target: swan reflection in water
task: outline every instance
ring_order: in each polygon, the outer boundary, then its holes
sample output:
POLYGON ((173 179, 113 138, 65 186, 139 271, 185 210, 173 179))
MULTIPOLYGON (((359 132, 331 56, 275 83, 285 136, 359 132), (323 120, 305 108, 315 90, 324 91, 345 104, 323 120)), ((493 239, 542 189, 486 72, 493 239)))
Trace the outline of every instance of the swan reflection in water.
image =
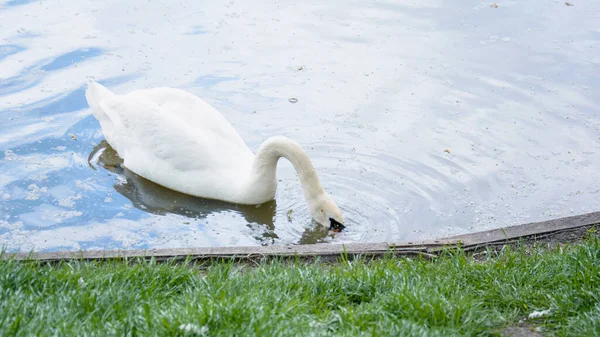
MULTIPOLYGON (((259 206, 249 205, 238 205, 215 200, 201 198, 188 195, 171 190, 148 180, 130 171, 121 165, 123 161, 112 147, 103 139, 92 151, 88 157, 88 163, 94 169, 98 169, 94 164, 99 164, 105 169, 124 178, 127 183, 113 185, 116 191, 131 201, 135 207, 143 211, 159 215, 176 214, 196 219, 203 219, 211 214, 227 211, 233 211, 243 216, 248 223, 248 227, 256 228, 250 224, 261 224, 265 229, 261 236, 253 237, 264 245, 273 244, 278 237, 275 231, 274 219, 276 214, 276 201, 272 200, 259 206)), ((327 227, 317 224, 311 228, 305 230, 297 243, 302 244, 308 244, 322 242, 330 235, 327 227)))

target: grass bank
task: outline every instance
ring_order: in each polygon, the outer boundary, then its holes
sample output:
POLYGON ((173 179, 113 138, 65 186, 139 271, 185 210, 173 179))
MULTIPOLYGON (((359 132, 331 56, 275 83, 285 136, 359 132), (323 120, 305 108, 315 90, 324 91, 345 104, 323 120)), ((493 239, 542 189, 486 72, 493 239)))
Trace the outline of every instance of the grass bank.
POLYGON ((539 328, 544 335, 600 336, 600 239, 591 237, 571 247, 550 249, 507 248, 499 252, 490 252, 482 259, 475 259, 462 252, 446 253, 432 262, 418 258, 386 258, 369 262, 343 259, 337 264, 266 262, 255 267, 241 266, 227 262, 217 263, 202 271, 191 265, 140 261, 136 263, 75 261, 55 264, 28 262, 0 261, 0 336, 45 336, 49 335, 98 336, 385 336, 452 336, 497 335, 507 327, 525 325, 529 329, 539 328), (528 318, 535 311, 542 317, 528 318))

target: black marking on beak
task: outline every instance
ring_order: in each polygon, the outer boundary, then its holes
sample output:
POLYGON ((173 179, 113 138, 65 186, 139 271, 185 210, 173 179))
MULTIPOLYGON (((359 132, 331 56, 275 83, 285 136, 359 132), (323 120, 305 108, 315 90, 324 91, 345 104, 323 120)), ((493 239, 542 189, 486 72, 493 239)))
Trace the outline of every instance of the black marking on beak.
POLYGON ((344 225, 338 222, 334 219, 333 218, 329 218, 330 222, 330 226, 329 230, 331 230, 335 232, 341 232, 345 227, 344 225))

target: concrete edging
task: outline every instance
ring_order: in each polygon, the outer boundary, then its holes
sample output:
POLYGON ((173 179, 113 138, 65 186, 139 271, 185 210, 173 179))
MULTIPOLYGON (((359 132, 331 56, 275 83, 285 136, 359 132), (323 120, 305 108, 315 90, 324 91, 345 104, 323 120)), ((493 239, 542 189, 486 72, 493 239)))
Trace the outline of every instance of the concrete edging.
POLYGON ((360 243, 338 244, 285 245, 263 246, 217 247, 135 250, 83 251, 74 251, 27 253, 6 253, 0 256, 3 259, 30 260, 53 262, 64 260, 102 260, 132 258, 154 258, 159 261, 190 258, 194 260, 205 260, 219 258, 253 259, 267 257, 325 257, 338 256, 342 254, 370 256, 382 255, 391 253, 399 255, 423 255, 430 256, 445 248, 455 248, 460 247, 467 250, 474 250, 484 247, 499 245, 513 242, 519 240, 550 236, 556 233, 600 224, 600 211, 585 214, 539 222, 500 228, 486 231, 454 236, 436 240, 425 240, 416 242, 394 243, 360 243))

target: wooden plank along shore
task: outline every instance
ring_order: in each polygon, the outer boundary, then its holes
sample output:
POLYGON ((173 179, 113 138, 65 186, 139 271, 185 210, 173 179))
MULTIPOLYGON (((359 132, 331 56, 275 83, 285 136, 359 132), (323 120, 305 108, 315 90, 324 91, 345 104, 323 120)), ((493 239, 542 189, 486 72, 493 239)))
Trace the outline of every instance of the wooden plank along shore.
POLYGON ((119 259, 126 258, 154 258, 159 261, 189 258, 200 260, 204 259, 221 258, 253 259, 265 257, 274 257, 297 256, 302 257, 337 256, 341 254, 370 256, 387 254, 391 253, 403 255, 420 254, 430 255, 444 248, 456 248, 459 244, 463 249, 470 250, 488 246, 508 243, 527 238, 546 237, 556 233, 600 224, 600 212, 594 212, 585 214, 546 221, 513 226, 455 236, 439 239, 400 243, 365 243, 290 245, 186 248, 135 250, 119 250, 73 251, 29 253, 6 253, 0 256, 4 259, 50 261, 70 260, 74 259, 87 260, 119 259))

